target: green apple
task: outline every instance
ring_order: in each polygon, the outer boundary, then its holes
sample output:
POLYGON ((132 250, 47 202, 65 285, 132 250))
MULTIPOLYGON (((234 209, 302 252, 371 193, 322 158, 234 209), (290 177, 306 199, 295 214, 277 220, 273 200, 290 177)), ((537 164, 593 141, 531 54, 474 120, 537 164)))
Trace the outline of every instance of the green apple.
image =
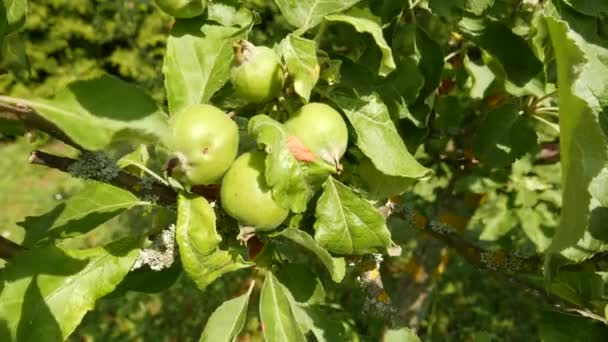
POLYGON ((216 183, 229 168, 236 157, 239 143, 239 134, 237 125, 229 116, 217 107, 206 104, 196 104, 186 108, 171 117, 170 124, 172 131, 172 137, 171 146, 175 156, 179 159, 178 165, 173 171, 173 177, 189 185, 200 185, 216 183))
POLYGON ((274 229, 282 223, 286 218, 289 212, 288 210, 278 205, 273 199, 271 189, 266 183, 264 174, 266 153, 260 151, 254 151, 245 153, 237 158, 224 177, 222 183, 220 192, 221 204, 226 213, 238 221, 241 225, 255 228, 258 231, 269 231, 274 229))
POLYGON ((310 103, 303 106, 288 120, 284 124, 287 131, 298 138, 303 144, 325 161, 330 164, 338 167, 340 158, 344 155, 348 142, 348 130, 345 122, 340 113, 328 105, 321 103, 310 103))
POLYGON ((278 97, 282 89, 284 77, 280 59, 274 50, 264 46, 256 46, 244 40, 239 42, 235 46, 235 58, 236 62, 231 71, 231 82, 237 94, 250 103, 262 103, 267 102, 278 97))
POLYGON ((179 18, 190 18, 198 16, 202 14, 206 6, 206 0, 155 0, 155 2, 160 9, 166 13, 174 17, 179 18))

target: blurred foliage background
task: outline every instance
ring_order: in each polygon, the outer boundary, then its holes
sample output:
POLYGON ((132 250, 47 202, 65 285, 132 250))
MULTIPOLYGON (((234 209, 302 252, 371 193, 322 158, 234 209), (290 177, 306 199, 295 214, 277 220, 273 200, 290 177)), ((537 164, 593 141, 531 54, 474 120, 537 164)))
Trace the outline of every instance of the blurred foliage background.
MULTIPOLYGON (((0 78, 0 93, 20 96, 50 96, 70 82, 107 72, 144 87, 161 104, 165 103, 161 68, 166 37, 172 25, 171 20, 147 0, 31 0, 26 27, 22 35, 29 64, 16 74, 3 72, 0 78)), ((533 254, 546 245, 552 229, 556 226, 561 203, 559 184, 560 164, 534 166, 531 158, 523 158, 511 168, 497 172, 484 170, 453 180, 453 175, 439 162, 434 165, 437 176, 430 182, 420 182, 406 197, 416 211, 431 217, 435 204, 448 186, 462 200, 449 206, 450 210, 440 214, 439 219, 489 248, 506 248, 527 255, 533 254), (470 208, 477 209, 469 221, 470 208)), ((547 308, 538 300, 483 274, 457 258, 448 258, 440 277, 426 290, 430 299, 422 311, 419 335, 427 341, 536 341, 543 327, 542 318, 547 308)), ((241 290, 240 272, 217 281, 204 292, 199 291, 187 277, 183 276, 168 290, 155 294, 129 293, 123 298, 102 300, 71 337, 72 341, 196 341, 208 316, 224 300, 241 290)), ((52 170, 29 165, 26 159, 29 151, 38 146, 63 154, 73 153, 64 145, 36 136, 20 136, 6 130, 0 144, 0 170, 0 226, 3 235, 17 242, 24 236, 18 223, 23 217, 44 214, 63 199, 77 192, 84 185, 81 181, 52 170)), ((273 44, 285 33, 285 22, 275 21, 277 10, 271 1, 251 0, 247 3, 260 14, 262 24, 251 40, 257 43, 273 44)), ((403 221, 391 222, 394 238, 410 242, 403 258, 391 262, 383 270, 387 289, 398 288, 400 276, 418 241, 403 221)), ((78 242, 85 246, 107 238, 98 234, 126 234, 140 229, 145 222, 131 220, 126 213, 106 223, 112 229, 97 229, 78 242)), ((248 324, 245 340, 261 340, 260 329, 255 320, 248 324)), ((373 322, 363 316, 353 324, 366 325, 361 331, 373 331, 373 322)), ((453 97, 444 106, 452 109, 464 100, 453 97)), ((358 291, 354 289, 353 295, 345 299, 345 307, 349 307, 348 301, 357 302, 358 291)), ((438 143, 443 145, 442 137, 429 137, 438 143)), ((447 63, 447 74, 463 71, 452 70, 447 63)))

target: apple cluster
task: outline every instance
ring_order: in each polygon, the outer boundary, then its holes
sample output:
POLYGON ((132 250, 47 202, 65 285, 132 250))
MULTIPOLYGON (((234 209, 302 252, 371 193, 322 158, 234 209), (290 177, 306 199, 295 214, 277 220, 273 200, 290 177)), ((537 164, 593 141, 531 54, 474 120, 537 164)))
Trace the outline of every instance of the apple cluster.
MULTIPOLYGON (((271 187, 267 184, 265 176, 265 161, 267 154, 261 150, 248 151, 237 157, 239 142, 239 130, 232 117, 213 105, 207 104, 195 104, 172 115, 170 122, 172 133, 171 147, 176 164, 172 169, 171 176, 186 186, 215 184, 221 182, 220 194, 222 207, 226 213, 238 221, 241 226, 255 228, 256 231, 267 231, 275 229, 288 217, 289 210, 279 205, 273 198, 271 187)), ((348 141, 348 132, 346 124, 340 113, 327 104, 321 103, 308 103, 300 108, 282 125, 289 137, 295 137, 311 153, 336 170, 339 166, 339 161, 345 152, 348 141)), ((279 56, 271 48, 255 46, 247 41, 241 41, 235 47, 235 62, 231 71, 231 83, 237 94, 250 103, 265 103, 276 99, 281 93, 283 87, 284 73, 279 56)))

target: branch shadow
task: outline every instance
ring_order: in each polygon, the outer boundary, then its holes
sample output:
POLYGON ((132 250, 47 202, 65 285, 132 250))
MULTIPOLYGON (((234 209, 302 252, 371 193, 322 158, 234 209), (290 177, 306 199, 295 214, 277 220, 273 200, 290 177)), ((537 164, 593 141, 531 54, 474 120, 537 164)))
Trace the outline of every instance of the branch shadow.
POLYGON ((52 341, 59 341, 63 340, 61 329, 53 314, 47 305, 37 283, 37 276, 34 276, 28 287, 23 300, 21 315, 17 329, 17 341, 41 341, 45 340, 52 341))

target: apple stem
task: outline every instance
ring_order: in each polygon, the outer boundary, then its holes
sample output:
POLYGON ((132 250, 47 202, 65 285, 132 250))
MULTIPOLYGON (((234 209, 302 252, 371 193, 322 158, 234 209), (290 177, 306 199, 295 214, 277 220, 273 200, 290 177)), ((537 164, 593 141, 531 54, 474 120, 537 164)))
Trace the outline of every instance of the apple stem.
POLYGON ((254 49, 256 46, 246 40, 239 40, 233 44, 233 49, 237 63, 240 65, 246 62, 250 59, 254 49))

